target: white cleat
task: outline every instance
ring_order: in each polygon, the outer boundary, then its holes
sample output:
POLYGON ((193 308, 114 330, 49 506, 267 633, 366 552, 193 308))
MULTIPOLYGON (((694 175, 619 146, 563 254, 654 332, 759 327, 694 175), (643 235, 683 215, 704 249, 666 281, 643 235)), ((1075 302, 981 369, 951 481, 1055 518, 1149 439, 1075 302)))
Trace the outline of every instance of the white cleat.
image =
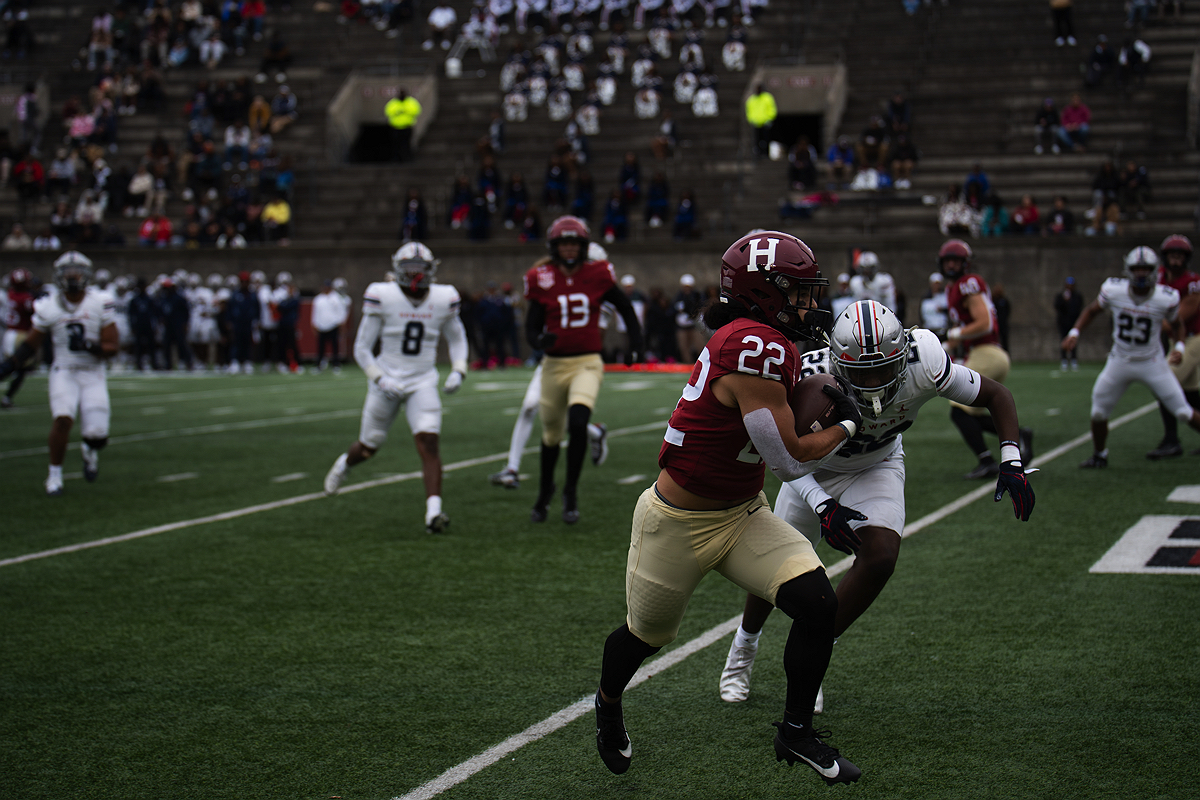
POLYGON ((441 533, 447 530, 450 524, 450 518, 444 513, 439 513, 426 521, 426 533, 435 534, 441 533))
POLYGON ((81 452, 83 460, 83 473, 84 477, 87 482, 95 482, 98 476, 98 451, 92 448, 85 443, 81 443, 81 452))
POLYGON ((599 435, 590 439, 590 451, 591 459, 596 466, 602 465, 608 457, 607 428, 606 424, 598 424, 599 435))
POLYGON ((62 478, 47 477, 44 484, 47 496, 61 496, 63 493, 63 483, 62 478))
POLYGON ((324 491, 327 496, 332 496, 337 494, 347 472, 347 454, 343 453, 335 462, 327 474, 324 481, 324 491))
POLYGON ((744 702, 748 697, 751 674, 758 647, 756 643, 753 647, 737 647, 736 638, 731 644, 726 663, 720 678, 719 686, 721 699, 726 702, 744 702))
POLYGON ((824 702, 823 691, 823 684, 819 689, 818 694, 815 701, 813 713, 816 714, 821 714, 823 711, 824 702))

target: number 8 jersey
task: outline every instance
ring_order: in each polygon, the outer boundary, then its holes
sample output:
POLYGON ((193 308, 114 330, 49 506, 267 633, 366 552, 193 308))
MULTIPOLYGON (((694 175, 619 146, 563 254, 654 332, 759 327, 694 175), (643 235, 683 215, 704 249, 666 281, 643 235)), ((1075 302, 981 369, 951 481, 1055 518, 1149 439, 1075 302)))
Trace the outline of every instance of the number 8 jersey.
POLYGON ((1158 334, 1163 320, 1174 321, 1180 300, 1178 291, 1168 286, 1157 283, 1151 293, 1140 298, 1131 293, 1128 278, 1110 278, 1102 285, 1098 301, 1100 307, 1111 311, 1113 320, 1113 343, 1110 354, 1128 360, 1144 360, 1163 356, 1158 334))
POLYGON ((395 282, 370 283, 363 297, 363 323, 355 343, 355 358, 365 370, 367 363, 375 362, 388 376, 399 379, 419 375, 435 369, 439 339, 448 325, 462 325, 459 319, 460 297, 453 285, 431 284, 428 294, 418 302, 408 297, 395 282), (376 342, 371 330, 376 330, 381 349, 377 359, 371 351, 376 342), (377 318, 378 329, 369 323, 371 317, 377 318))
POLYGON ((682 397, 671 416, 659 457, 659 463, 681 487, 699 496, 719 500, 741 501, 755 496, 764 486, 765 463, 753 446, 738 408, 725 407, 712 395, 712 382, 726 374, 743 373, 781 382, 789 394, 797 381, 797 353, 792 343, 780 332, 754 320, 742 318, 721 327, 702 350, 682 397))

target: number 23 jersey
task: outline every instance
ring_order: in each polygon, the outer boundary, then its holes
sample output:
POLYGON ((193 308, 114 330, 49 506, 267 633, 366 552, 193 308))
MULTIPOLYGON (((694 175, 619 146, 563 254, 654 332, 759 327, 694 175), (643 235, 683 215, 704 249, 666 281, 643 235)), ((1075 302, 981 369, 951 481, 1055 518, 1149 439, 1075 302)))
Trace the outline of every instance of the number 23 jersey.
POLYGON ((459 317, 460 295, 452 285, 432 284, 428 293, 419 303, 408 297, 395 282, 371 283, 364 294, 363 305, 364 318, 374 316, 380 318, 381 326, 379 337, 380 352, 376 362, 385 373, 396 378, 410 377, 435 369, 439 340, 444 327, 459 317))
MULTIPOLYGON (((895 454, 902 454, 902 433, 914 424, 919 408, 933 398, 939 396, 967 405, 975 401, 981 387, 980 376, 968 367, 954 364, 943 348, 937 336, 928 330, 917 328, 908 333, 910 351, 906 378, 895 399, 879 418, 873 419, 865 415, 858 433, 822 464, 821 470, 844 473, 861 471, 895 454)), ((800 380, 818 373, 832 373, 829 347, 800 355, 800 380)))
POLYGON ((1171 322, 1175 319, 1180 297, 1176 290, 1166 285, 1156 284, 1152 293, 1138 299, 1130 293, 1128 278, 1109 278, 1102 285, 1098 301, 1100 307, 1111 311, 1113 322, 1113 341, 1111 354, 1130 360, 1145 360, 1162 356, 1162 350, 1159 341, 1159 333, 1163 319, 1171 322))
POLYGON ((658 462, 680 486, 699 496, 719 500, 739 501, 755 496, 764 486, 765 462, 753 447, 739 409, 726 407, 716 399, 712 391, 712 382, 727 374, 742 373, 780 382, 790 394, 797 380, 797 353, 791 342, 775 329, 750 319, 738 319, 724 326, 714 334, 701 352, 682 397, 671 416, 658 462))

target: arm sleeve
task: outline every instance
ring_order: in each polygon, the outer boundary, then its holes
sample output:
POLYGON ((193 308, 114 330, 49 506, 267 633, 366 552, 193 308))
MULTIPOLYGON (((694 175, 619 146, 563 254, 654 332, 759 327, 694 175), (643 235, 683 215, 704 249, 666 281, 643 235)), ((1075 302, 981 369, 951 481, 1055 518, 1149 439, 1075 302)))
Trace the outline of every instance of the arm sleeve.
MULTIPOLYGON (((468 341, 464 325, 457 314, 453 314, 444 325, 442 332, 447 342, 451 363, 451 369, 465 375, 468 370, 468 341)), ((357 357, 357 341, 356 343, 356 359, 357 357)))
POLYGON ((981 379, 978 373, 963 365, 951 364, 948 375, 944 381, 938 384, 937 392, 939 396, 966 405, 972 405, 978 396, 981 386, 981 379))
POLYGON ((784 481, 792 481, 810 474, 818 468, 821 462, 817 460, 806 462, 797 461, 789 452, 782 440, 772 412, 766 408, 758 408, 743 416, 743 422, 754 446, 772 473, 784 481))
POLYGON ((378 315, 370 314, 364 314, 359 326, 354 343, 354 356, 356 361, 366 374, 369 380, 374 381, 382 374, 372 351, 375 343, 379 338, 382 328, 382 319, 378 315))
POLYGON ((540 349, 537 342, 538 338, 543 331, 545 318, 545 310, 541 303, 531 299, 528 306, 526 316, 526 334, 527 342, 533 350, 540 349))
POLYGON ((832 498, 819 484, 813 475, 810 474, 788 483, 792 488, 814 511, 821 503, 832 498))
POLYGON ((630 349, 639 352, 643 351, 643 335, 635 310, 627 295, 618 286, 614 286, 605 293, 602 299, 607 302, 612 304, 621 315, 624 321, 629 337, 630 349))

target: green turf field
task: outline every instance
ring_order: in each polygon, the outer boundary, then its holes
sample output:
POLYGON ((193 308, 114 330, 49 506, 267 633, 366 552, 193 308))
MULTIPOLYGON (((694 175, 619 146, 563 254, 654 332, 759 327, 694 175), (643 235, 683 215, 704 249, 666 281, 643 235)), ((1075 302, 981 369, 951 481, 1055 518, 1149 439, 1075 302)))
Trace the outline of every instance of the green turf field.
MULTIPOLYGON (((442 442, 448 534, 425 535, 418 460, 402 420, 377 458, 352 470, 347 484, 392 479, 333 498, 318 496, 327 467, 356 437, 364 386, 359 372, 300 376, 112 377, 112 445, 102 453, 99 482, 84 483, 77 447, 68 452, 65 496, 45 498, 46 381, 31 377, 12 411, 0 414, 0 798, 390 798, 404 796, 595 691, 604 637, 623 620, 625 555, 632 505, 655 474, 662 427, 687 378, 680 374, 609 375, 596 416, 614 431, 608 463, 584 468, 580 524, 528 522, 538 462, 526 456, 528 479, 517 492, 489 486, 486 476, 500 467, 529 370, 472 373, 461 393, 447 398, 442 442), (126 537, 105 545, 16 560, 110 537, 126 537)), ((1175 486, 1200 484, 1200 457, 1146 462, 1162 430, 1156 411, 1113 430, 1107 471, 1080 472, 1086 443, 1047 461, 1033 478, 1039 501, 1029 524, 1014 521, 1010 503, 979 499, 907 539, 896 574, 879 601, 836 645, 820 725, 865 774, 854 787, 826 788, 813 772, 775 762, 770 722, 782 716, 784 616, 768 621, 749 702, 725 705, 716 693, 728 635, 628 692, 624 705, 635 754, 629 774, 613 777, 596 756, 590 713, 513 752, 437 795, 444 798, 764 798, 839 795, 867 798, 1186 798, 1200 786, 1200 575, 1089 573, 1126 530, 1148 515, 1200 516, 1200 505, 1167 501, 1175 486)), ((910 524, 977 488, 960 477, 973 464, 941 401, 932 402, 906 437, 910 524)), ((1008 381, 1040 455, 1085 433, 1096 364, 1066 375, 1046 365, 1019 365, 1008 381)), ((676 649, 739 614, 743 597, 734 586, 711 574, 693 598, 676 649)), ((1116 415, 1147 405, 1149 392, 1135 386, 1116 415)), ((832 567, 842 556, 821 544, 819 552, 832 567)), ((1182 431, 1187 450, 1200 446, 1200 436, 1182 431)))

